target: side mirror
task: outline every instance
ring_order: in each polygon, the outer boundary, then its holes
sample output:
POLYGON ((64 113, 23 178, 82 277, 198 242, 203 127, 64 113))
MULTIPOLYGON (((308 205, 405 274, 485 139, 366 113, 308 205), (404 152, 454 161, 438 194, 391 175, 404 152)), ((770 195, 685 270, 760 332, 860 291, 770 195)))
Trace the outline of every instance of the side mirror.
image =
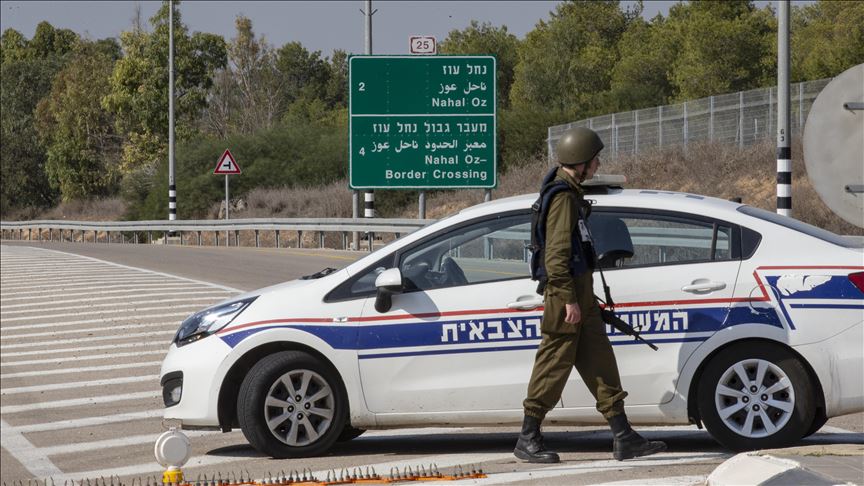
POLYGON ((375 282, 377 289, 377 293, 375 303, 375 309, 380 313, 388 312, 392 306, 392 295, 401 293, 403 289, 403 279, 399 268, 390 268, 378 275, 375 282))

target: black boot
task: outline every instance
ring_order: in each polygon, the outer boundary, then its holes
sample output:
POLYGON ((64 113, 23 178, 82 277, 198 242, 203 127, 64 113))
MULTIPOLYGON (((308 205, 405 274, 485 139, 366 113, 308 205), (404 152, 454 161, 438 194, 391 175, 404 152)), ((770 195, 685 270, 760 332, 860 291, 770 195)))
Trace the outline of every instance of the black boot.
POLYGON ((556 463, 560 462, 558 454, 554 452, 546 450, 540 430, 541 419, 531 416, 525 415, 521 432, 514 450, 514 455, 521 460, 531 463, 556 463))
POLYGON ((613 458, 620 461, 627 459, 654 454, 666 450, 666 443, 659 441, 648 441, 632 429, 624 413, 611 417, 608 421, 613 433, 613 458))

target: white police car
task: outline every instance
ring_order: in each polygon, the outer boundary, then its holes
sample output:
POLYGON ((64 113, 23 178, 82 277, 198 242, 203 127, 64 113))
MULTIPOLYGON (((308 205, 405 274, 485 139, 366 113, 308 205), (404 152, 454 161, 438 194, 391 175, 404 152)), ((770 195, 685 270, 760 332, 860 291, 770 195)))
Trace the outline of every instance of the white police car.
MULTIPOLYGON (((537 194, 504 199, 472 207, 412 233, 342 269, 252 292, 188 317, 179 329, 161 370, 166 419, 180 419, 183 428, 241 428, 249 442, 261 452, 279 458, 323 454, 335 441, 351 439, 366 429, 445 425, 518 425, 538 341, 542 301, 528 275, 530 208, 537 194)), ((770 212, 728 201, 682 193, 635 190, 599 185, 588 195, 595 207, 589 221, 620 316, 660 348, 658 353, 618 332, 609 331, 626 391, 628 416, 635 424, 703 424, 721 444, 733 449, 771 448, 790 444, 818 430, 830 417, 864 410, 862 341, 864 328, 864 249, 837 235, 770 212)), ((549 414, 546 424, 602 424, 603 419, 577 373, 572 373, 559 405, 549 414)))

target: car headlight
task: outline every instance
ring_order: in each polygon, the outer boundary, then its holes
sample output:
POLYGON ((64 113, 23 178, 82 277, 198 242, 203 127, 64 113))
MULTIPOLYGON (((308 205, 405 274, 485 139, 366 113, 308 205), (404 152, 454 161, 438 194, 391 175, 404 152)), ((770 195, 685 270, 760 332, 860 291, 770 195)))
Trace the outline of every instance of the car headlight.
POLYGON ((175 336, 173 341, 179 347, 199 340, 222 329, 231 322, 257 298, 258 296, 223 304, 203 310, 192 315, 183 321, 175 336))

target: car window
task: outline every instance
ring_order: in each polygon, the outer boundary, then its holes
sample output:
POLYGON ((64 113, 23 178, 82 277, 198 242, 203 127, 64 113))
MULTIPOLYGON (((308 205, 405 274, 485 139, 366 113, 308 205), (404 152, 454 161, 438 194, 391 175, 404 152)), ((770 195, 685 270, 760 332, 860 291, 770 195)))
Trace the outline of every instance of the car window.
POLYGON ((752 206, 742 205, 736 209, 741 213, 791 229, 833 244, 839 246, 849 248, 862 248, 864 245, 860 240, 849 239, 826 230, 811 225, 790 217, 784 216, 752 206))
POLYGON ((602 267, 625 267, 663 265, 718 260, 728 260, 732 258, 732 228, 726 225, 677 217, 637 213, 599 212, 592 213, 588 221, 602 267), (631 258, 624 257, 620 253, 609 256, 615 249, 633 253, 631 258))
POLYGON ((399 265, 407 290, 427 290, 501 280, 530 277, 527 246, 530 242, 530 217, 528 213, 489 219, 459 227, 447 233, 412 248, 401 255, 399 265))

